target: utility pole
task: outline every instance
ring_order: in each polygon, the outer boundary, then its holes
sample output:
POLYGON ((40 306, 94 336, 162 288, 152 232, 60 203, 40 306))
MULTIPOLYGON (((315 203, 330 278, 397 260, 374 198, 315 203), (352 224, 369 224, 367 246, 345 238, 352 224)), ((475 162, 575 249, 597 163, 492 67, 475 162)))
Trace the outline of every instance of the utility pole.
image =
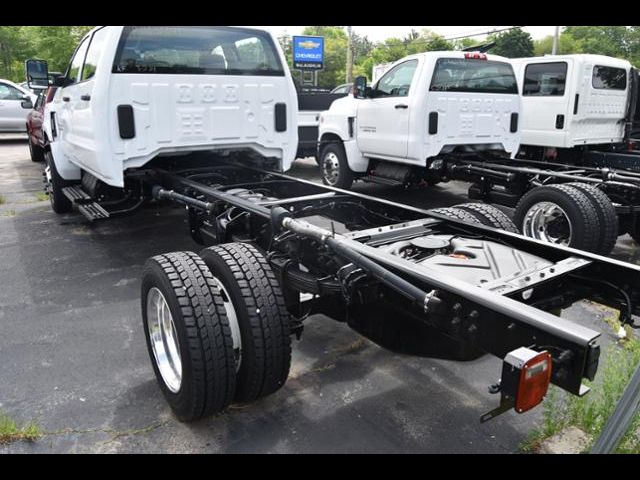
POLYGON ((353 55, 352 32, 352 26, 347 26, 348 40, 347 54, 346 75, 346 83, 353 83, 353 55))
POLYGON ((552 55, 557 55, 558 53, 559 41, 560 27, 556 25, 555 30, 554 40, 553 42, 552 55))

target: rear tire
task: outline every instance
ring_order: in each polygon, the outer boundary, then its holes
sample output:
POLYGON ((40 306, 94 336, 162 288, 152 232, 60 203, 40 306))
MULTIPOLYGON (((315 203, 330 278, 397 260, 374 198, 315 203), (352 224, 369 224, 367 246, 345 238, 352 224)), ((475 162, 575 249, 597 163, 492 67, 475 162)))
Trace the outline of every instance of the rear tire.
POLYGON ((41 163, 45 161, 44 153, 44 149, 38 145, 34 145, 31 139, 31 136, 29 136, 28 141, 29 150, 31 161, 35 163, 41 163))
POLYGON ((223 285, 218 294, 231 298, 222 298, 227 304, 231 301, 233 313, 227 312, 229 317, 235 316, 241 337, 240 367, 237 374, 235 401, 242 403, 249 403, 274 393, 284 386, 289 374, 291 362, 291 342, 290 319, 280 285, 267 260, 254 246, 242 243, 234 243, 207 248, 200 254, 217 281, 223 285))
POLYGON ((478 219, 468 211, 455 207, 450 207, 446 208, 442 208, 434 209, 429 210, 429 213, 433 213, 439 215, 445 216, 445 217, 470 223, 480 223, 478 219))
POLYGON ((483 225, 509 232, 518 234, 520 233, 513 221, 502 211, 492 205, 477 203, 469 203, 467 204, 458 205, 454 208, 463 210, 469 213, 475 217, 477 221, 483 225))
POLYGON ((350 169, 344 147, 341 143, 330 143, 322 149, 320 160, 320 166, 323 183, 329 186, 346 190, 350 189, 355 179, 353 171, 350 169))
POLYGON ((597 188, 591 185, 583 183, 571 183, 566 185, 574 187, 588 197, 597 213, 600 224, 600 234, 598 248, 596 253, 603 255, 609 255, 615 246, 619 235, 619 222, 616 210, 608 196, 603 192, 597 188))
POLYGON ((200 257, 193 253, 179 252, 156 256, 145 264, 142 283, 142 307, 143 321, 148 350, 156 377, 164 396, 178 419, 184 422, 191 422, 222 411, 232 402, 235 391, 235 365, 233 343, 229 322, 218 296, 214 294, 217 290, 211 273, 200 257))
POLYGON ((72 182, 65 181, 59 174, 56 168, 51 151, 45 151, 46 171, 46 190, 48 194, 52 209, 56 214, 63 214, 71 212, 73 210, 73 206, 70 200, 63 194, 63 188, 73 185, 72 182))
POLYGON ((562 184, 534 188, 522 197, 515 210, 514 222, 521 230, 524 235, 533 238, 555 244, 562 245, 590 252, 597 252, 601 235, 601 227, 598 214, 591 201, 586 195, 576 188, 562 184))

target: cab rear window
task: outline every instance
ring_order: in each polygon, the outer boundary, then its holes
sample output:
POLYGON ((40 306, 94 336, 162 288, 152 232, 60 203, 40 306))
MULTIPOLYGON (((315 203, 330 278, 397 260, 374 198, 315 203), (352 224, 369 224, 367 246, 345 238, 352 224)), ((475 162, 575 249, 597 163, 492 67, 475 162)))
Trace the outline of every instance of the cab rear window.
POLYGON ((265 32, 249 29, 189 26, 181 27, 157 26, 132 26, 125 27, 113 68, 113 74, 160 74, 285 76, 284 70, 271 37, 265 32))
POLYGON ((593 72, 593 86, 595 89, 616 90, 625 90, 627 86, 627 74, 625 69, 601 66, 595 66, 593 72))
POLYGON ((508 63, 473 59, 448 59, 444 58, 437 61, 430 89, 435 92, 458 92, 504 94, 518 94, 518 88, 516 78, 512 67, 508 63))

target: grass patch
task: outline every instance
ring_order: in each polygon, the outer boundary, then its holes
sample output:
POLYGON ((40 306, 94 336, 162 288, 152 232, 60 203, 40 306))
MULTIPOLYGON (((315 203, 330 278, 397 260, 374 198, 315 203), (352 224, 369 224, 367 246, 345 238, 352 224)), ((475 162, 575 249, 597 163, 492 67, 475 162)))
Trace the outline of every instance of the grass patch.
MULTIPOLYGON (((637 367, 640 363, 640 342, 634 335, 634 331, 626 325, 627 337, 610 346, 601 362, 602 368, 598 373, 595 382, 587 383, 593 390, 583 398, 569 395, 554 386, 551 387, 544 403, 543 418, 542 424, 535 430, 521 447, 524 452, 535 452, 543 441, 570 426, 578 427, 591 436, 593 442, 597 439, 611 415, 637 367)), ((615 453, 640 453, 640 413, 639 412, 615 453)), ((604 320, 617 332, 621 326, 618 321, 610 317, 604 320)))
POLYGON ((35 196, 38 202, 43 202, 48 201, 49 197, 48 197, 47 193, 43 192, 37 192, 35 196))
POLYGON ((6 203, 6 198, 5 196, 0 194, 0 205, 2 205, 6 203))
POLYGON ((11 209, 12 210, 8 210, 0 212, 0 217, 15 217, 17 214, 15 210, 11 209))
POLYGON ((19 426, 15 421, 5 414, 0 413, 0 444, 7 444, 19 441, 26 441, 33 442, 41 438, 42 434, 40 427, 34 423, 30 422, 23 426, 19 426))

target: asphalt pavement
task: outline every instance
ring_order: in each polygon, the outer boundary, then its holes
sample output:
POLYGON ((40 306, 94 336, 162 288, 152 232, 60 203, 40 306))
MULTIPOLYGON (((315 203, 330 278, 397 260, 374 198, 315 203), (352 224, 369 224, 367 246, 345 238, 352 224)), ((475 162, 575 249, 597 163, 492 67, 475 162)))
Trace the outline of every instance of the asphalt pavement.
MULTIPOLYGON (((486 390, 499 376, 501 361, 488 356, 468 363, 406 357, 383 350, 342 325, 319 315, 308 320, 302 341, 294 341, 293 364, 290 380, 279 393, 249 406, 234 406, 224 414, 189 425, 179 423, 173 417, 157 386, 145 345, 140 310, 139 288, 142 266, 149 257, 171 251, 200 249, 190 238, 182 209, 149 207, 132 216, 90 226, 79 214, 56 216, 37 195, 42 186, 42 166, 29 161, 26 141, 0 139, 0 193, 5 201, 0 207, 0 410, 20 422, 35 421, 46 434, 39 440, 0 446, 0 453, 315 453, 517 453, 522 442, 541 419, 541 409, 522 415, 508 413, 487 424, 478 423, 481 415, 495 407, 499 399, 486 390)), ((372 185, 356 185, 355 190, 422 207, 448 206, 465 202, 466 184, 454 183, 427 190, 405 191, 372 185)), ((591 305, 581 303, 563 314, 611 336, 601 321, 605 313, 591 305)), ((622 237, 614 255, 623 260, 640 262, 640 255, 630 238, 622 237)), ((292 174, 318 180, 314 160, 299 160, 292 174)))

